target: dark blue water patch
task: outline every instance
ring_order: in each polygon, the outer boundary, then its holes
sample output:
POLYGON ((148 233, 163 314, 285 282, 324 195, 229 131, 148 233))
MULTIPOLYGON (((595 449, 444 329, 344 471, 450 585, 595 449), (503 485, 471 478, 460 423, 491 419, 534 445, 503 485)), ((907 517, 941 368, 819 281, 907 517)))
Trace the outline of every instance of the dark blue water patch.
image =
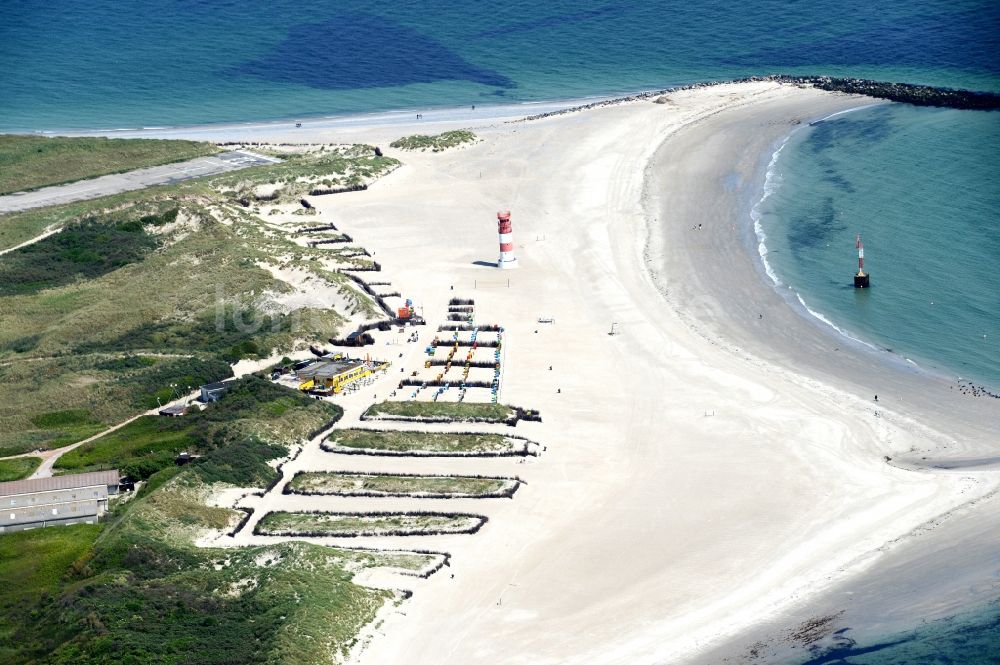
POLYGON ((790 225, 788 233, 789 247, 796 256, 801 256, 801 250, 824 245, 831 241, 837 234, 844 231, 846 227, 834 207, 834 201, 832 197, 824 197, 823 199, 805 207, 804 212, 796 216, 790 225))
POLYGON ((855 188, 848 179, 833 168, 824 169, 822 180, 847 193, 855 193, 855 188))
POLYGON ((845 116, 833 118, 815 124, 804 147, 815 155, 821 155, 828 152, 831 147, 843 145, 848 142, 862 142, 870 144, 884 141, 891 137, 895 129, 891 121, 891 111, 886 107, 872 109, 863 121, 855 117, 845 116))
POLYGON ((285 39, 269 53, 232 68, 230 73, 252 76, 272 82, 294 84, 328 90, 379 88, 446 81, 467 81, 497 88, 513 88, 516 84, 509 78, 495 71, 470 63, 438 41, 421 32, 369 14, 347 13, 327 21, 299 25, 292 28, 285 39))

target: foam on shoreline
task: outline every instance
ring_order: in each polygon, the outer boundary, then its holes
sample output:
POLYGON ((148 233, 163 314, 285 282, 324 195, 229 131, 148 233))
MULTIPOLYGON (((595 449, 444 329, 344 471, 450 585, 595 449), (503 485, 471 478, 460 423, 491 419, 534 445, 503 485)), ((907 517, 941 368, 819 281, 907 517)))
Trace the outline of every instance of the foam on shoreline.
MULTIPOLYGON (((715 138, 715 145, 730 146, 734 125, 721 121, 713 127, 693 128, 670 138, 654 164, 654 188, 664 191, 653 199, 659 206, 651 218, 673 220, 663 227, 662 256, 653 257, 647 265, 650 274, 662 273, 670 288, 663 292, 698 333, 744 357, 818 388, 846 408, 860 406, 864 416, 876 418, 877 427, 902 426, 911 432, 918 430, 942 447, 916 448, 899 443, 896 433, 884 452, 895 464, 911 456, 912 469, 926 468, 925 455, 951 456, 974 438, 962 439, 975 425, 978 405, 961 403, 931 372, 919 367, 912 360, 857 339, 808 306, 803 297, 783 282, 767 260, 767 237, 761 225, 762 205, 781 186, 780 156, 794 131, 766 129, 778 123, 747 112, 746 134, 765 134, 756 142, 746 141, 754 160, 741 159, 743 148, 730 150, 714 162, 703 154, 693 157, 693 147, 708 143, 707 137, 715 138), (749 208, 755 237, 730 232, 730 225, 713 223, 722 215, 744 220, 749 208), (729 169, 737 169, 745 186, 738 194, 720 183, 728 182, 729 169), (835 334, 859 343, 837 349, 826 340, 835 334), (696 161, 694 168, 672 168, 677 155, 696 161), (879 371, 869 351, 878 351, 877 358, 897 371, 879 371), (720 208, 698 205, 697 200, 729 200, 720 208), (689 233, 692 223, 705 220, 705 231, 689 233), (871 406, 872 392, 891 397, 871 406), (708 185, 698 188, 695 173, 708 185), (678 184, 678 178, 686 176, 691 181, 678 184), (824 325, 805 325, 805 321, 818 321, 824 325), (763 269, 767 276, 748 274, 763 269), (957 428, 955 419, 966 421, 957 428), (757 251, 750 249, 756 239, 757 251)), ((906 542, 908 552, 921 552, 930 539, 909 546, 919 529, 897 536, 837 567, 836 573, 821 577, 800 576, 794 591, 782 598, 783 608, 769 615, 732 614, 713 638, 693 645, 690 653, 699 663, 709 647, 721 646, 726 657, 738 659, 730 649, 734 643, 753 642, 747 638, 767 622, 781 620, 783 613, 804 603, 837 603, 833 584, 856 579, 882 554, 906 542)), ((818 110, 809 107, 785 112, 778 122, 794 122, 818 110)), ((865 107, 861 106, 824 116, 823 120, 865 107)), ((977 480, 985 490, 991 481, 985 474, 977 480)), ((988 438, 980 434, 975 445, 989 444, 988 438)))
MULTIPOLYGON (((837 324, 825 315, 809 306, 802 294, 791 285, 782 280, 767 257, 769 252, 766 244, 767 236, 762 223, 762 206, 783 183, 777 169, 781 153, 795 134, 805 128, 825 121, 838 116, 870 108, 874 104, 865 104, 857 107, 833 113, 795 129, 782 139, 772 154, 765 171, 764 180, 759 198, 755 196, 755 202, 750 209, 752 225, 757 242, 757 254, 766 275, 771 281, 774 288, 781 294, 783 288, 789 290, 804 312, 822 323, 837 334, 882 355, 887 353, 891 358, 900 357, 915 368, 931 372, 908 357, 896 356, 889 351, 854 334, 837 324)), ((794 302, 789 302, 795 310, 794 302)))

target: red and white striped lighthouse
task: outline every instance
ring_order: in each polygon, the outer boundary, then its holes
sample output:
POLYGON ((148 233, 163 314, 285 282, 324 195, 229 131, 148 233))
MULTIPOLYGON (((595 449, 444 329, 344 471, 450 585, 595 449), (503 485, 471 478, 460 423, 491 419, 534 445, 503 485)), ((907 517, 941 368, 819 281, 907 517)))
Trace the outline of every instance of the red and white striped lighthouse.
POLYGON ((500 269, 512 269, 518 266, 517 260, 514 255, 514 248, 512 234, 512 225, 510 219, 510 212, 506 211, 497 213, 500 250, 500 256, 497 264, 500 269))

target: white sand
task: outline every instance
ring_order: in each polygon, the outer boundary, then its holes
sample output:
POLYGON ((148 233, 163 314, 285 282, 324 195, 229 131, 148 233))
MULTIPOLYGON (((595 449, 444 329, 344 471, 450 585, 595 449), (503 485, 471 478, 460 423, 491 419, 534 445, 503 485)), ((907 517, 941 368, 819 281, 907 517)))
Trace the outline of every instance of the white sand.
MULTIPOLYGON (((450 296, 475 297, 478 319, 506 325, 503 402, 542 410, 544 423, 519 425, 516 432, 545 444, 548 452, 526 464, 341 458, 309 446, 290 468, 420 471, 461 469, 519 475, 528 481, 513 501, 436 501, 425 509, 467 509, 490 516, 487 526, 475 536, 373 539, 364 543, 445 549, 453 554, 451 569, 415 586, 415 596, 387 618, 359 659, 366 663, 655 663, 687 661, 870 564, 922 523, 997 487, 997 470, 929 472, 883 461, 912 449, 909 465, 926 456, 982 452, 995 433, 977 426, 996 415, 993 404, 948 399, 946 384, 874 364, 876 359, 836 341, 793 312, 761 279, 743 243, 748 222, 737 192, 727 193, 724 183, 735 178, 743 189, 759 186, 761 154, 793 124, 867 102, 859 99, 765 83, 718 86, 673 94, 673 104, 638 102, 479 131, 484 141, 461 151, 400 154, 406 165, 365 192, 313 198, 315 206, 371 251, 436 326, 450 296), (497 260, 496 210, 511 209, 520 270, 504 272, 476 263, 497 260), (888 396, 877 418, 869 398, 874 391, 888 396), (536 324, 538 316, 555 316, 555 325, 536 324), (865 382, 875 373, 889 388, 865 382), (620 323, 621 335, 608 336, 612 322, 620 323), (643 261, 656 267, 655 283, 643 261)), ((324 126, 310 140, 383 142, 427 127, 358 126, 346 131, 324 126)), ((345 398, 349 425, 376 393, 382 399, 400 375, 395 367, 382 383, 345 398)), ((342 498, 268 496, 269 507, 344 507, 342 498)), ((366 499, 365 507, 412 507, 412 501, 366 499)), ((407 345, 401 363, 416 370, 420 345, 407 345)))

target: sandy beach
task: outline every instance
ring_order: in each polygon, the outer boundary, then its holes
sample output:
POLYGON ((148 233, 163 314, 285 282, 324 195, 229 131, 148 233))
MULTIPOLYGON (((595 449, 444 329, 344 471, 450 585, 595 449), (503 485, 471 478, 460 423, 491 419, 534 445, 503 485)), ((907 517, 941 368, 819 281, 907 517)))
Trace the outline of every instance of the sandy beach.
MULTIPOLYGON (((672 92, 666 104, 640 100, 522 123, 442 118, 416 125, 378 123, 271 129, 254 138, 238 127, 170 131, 170 135, 221 141, 367 142, 383 146, 400 136, 472 125, 482 141, 440 154, 388 151, 405 165, 367 190, 312 199, 322 214, 372 252, 401 291, 429 312, 442 312, 451 296, 475 297, 478 318, 506 326, 503 402, 542 411, 543 423, 520 423, 516 433, 544 444, 547 452, 516 468, 525 482, 515 501, 476 507, 491 519, 476 536, 430 537, 408 547, 445 547, 452 555, 450 570, 421 582, 412 598, 388 614, 359 658, 362 663, 645 663, 712 662, 738 652, 750 631, 776 628, 810 610, 819 598, 837 605, 836 589, 888 560, 913 585, 906 562, 933 555, 979 570, 991 560, 979 547, 947 552, 930 524, 949 513, 940 538, 975 537, 979 524, 990 525, 990 499, 967 505, 997 490, 1000 467, 992 458, 1000 427, 997 401, 960 396, 950 383, 834 335, 801 313, 769 284, 758 261, 749 213, 775 145, 800 124, 873 102, 867 99, 760 81, 672 92), (497 259, 496 211, 511 210, 519 270, 501 272, 486 264, 497 259)), ((387 385, 350 396, 347 423, 387 385)), ((914 611, 947 611, 914 603, 914 611)))

